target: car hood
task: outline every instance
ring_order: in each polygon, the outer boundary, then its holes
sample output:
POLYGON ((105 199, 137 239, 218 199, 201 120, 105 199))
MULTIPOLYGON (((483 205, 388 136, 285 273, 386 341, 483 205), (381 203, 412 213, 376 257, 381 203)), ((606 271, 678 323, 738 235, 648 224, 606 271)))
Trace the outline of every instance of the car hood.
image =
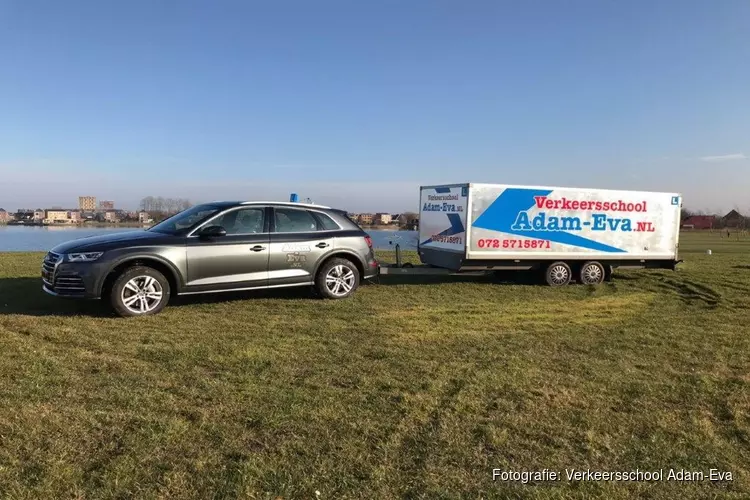
POLYGON ((162 244, 166 242, 174 242, 176 237, 161 233, 141 230, 143 231, 131 231, 106 234, 86 237, 73 240, 55 246, 51 251, 60 254, 75 252, 86 252, 103 251, 134 246, 147 246, 153 244, 162 244))

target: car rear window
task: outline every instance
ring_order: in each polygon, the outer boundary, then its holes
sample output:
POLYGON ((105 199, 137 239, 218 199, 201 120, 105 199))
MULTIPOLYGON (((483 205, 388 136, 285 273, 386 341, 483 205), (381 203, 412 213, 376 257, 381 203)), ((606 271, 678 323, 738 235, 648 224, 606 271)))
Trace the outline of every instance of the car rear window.
POLYGON ((329 216, 323 213, 319 212, 315 214, 319 220, 321 224, 323 230, 339 230, 340 228, 336 222, 332 220, 329 216))

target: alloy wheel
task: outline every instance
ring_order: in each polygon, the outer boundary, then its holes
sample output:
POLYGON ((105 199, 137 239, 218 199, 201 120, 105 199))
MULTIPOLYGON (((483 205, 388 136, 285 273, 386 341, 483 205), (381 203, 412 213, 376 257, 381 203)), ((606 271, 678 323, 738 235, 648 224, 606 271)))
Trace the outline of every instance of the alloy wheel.
POLYGON ((326 274, 326 286, 330 293, 336 296, 341 296, 345 295, 351 291, 355 284, 355 275, 353 270, 343 265, 336 265, 326 274))
POLYGON ((556 285, 562 285, 567 283, 570 278, 569 274, 569 270, 566 266, 560 265, 555 265, 550 271, 550 281, 556 285))
POLYGON ((596 265, 588 265, 584 268, 582 277, 585 284, 597 284, 601 282, 603 278, 603 271, 600 266, 596 265))
POLYGON ((122 289, 121 296, 123 305, 130 311, 136 314, 143 314, 151 311, 159 305, 163 298, 163 290, 161 285, 158 280, 150 276, 138 276, 129 280, 122 289))

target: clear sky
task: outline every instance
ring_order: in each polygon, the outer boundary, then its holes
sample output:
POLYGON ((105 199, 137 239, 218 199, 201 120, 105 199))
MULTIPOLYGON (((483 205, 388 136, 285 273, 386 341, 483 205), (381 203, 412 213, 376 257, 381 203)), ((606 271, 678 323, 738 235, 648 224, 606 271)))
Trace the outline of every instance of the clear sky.
POLYGON ((133 209, 143 196, 188 197, 197 202, 218 199, 287 199, 290 192, 353 211, 398 211, 418 208, 418 185, 448 182, 488 182, 677 191, 684 193, 687 207, 710 210, 750 209, 750 0, 577 0, 573 1, 431 0, 314 1, 206 0, 0 0, 0 207, 75 206, 79 194, 90 194, 133 209))

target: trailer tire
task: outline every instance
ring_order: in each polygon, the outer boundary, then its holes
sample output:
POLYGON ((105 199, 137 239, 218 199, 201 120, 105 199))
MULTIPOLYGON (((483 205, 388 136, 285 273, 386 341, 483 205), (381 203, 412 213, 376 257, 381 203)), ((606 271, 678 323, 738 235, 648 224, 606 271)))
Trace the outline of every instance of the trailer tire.
POLYGON ((545 272, 545 281, 549 286, 558 287, 568 285, 572 278, 572 272, 570 266, 566 263, 561 261, 550 263, 545 272))
POLYGON ((600 284, 605 280, 606 274, 606 269, 601 263, 594 261, 585 262, 580 268, 579 277, 579 283, 586 285, 596 285, 600 284))

